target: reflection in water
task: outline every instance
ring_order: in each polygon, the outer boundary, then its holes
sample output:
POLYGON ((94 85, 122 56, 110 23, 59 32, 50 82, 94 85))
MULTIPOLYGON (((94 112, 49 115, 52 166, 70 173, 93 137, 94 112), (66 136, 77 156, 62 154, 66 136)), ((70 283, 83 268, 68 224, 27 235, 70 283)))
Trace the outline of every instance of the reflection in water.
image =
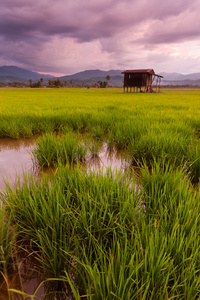
POLYGON ((18 178, 23 178, 23 172, 28 173, 32 170, 33 165, 31 155, 31 151, 34 147, 35 139, 24 139, 16 140, 5 138, 7 139, 0 139, 0 190, 5 189, 5 185, 4 180, 12 186, 14 185, 14 181, 18 178))
MULTIPOLYGON (((48 169, 38 170, 37 168, 34 170, 31 151, 33 150, 36 139, 34 138, 15 140, 6 138, 8 139, 0 139, 0 191, 5 189, 5 185, 4 181, 8 182, 10 186, 14 186, 15 180, 22 180, 24 174, 32 173, 32 175, 34 171, 34 175, 38 174, 40 177, 44 173, 51 173, 54 168, 48 169)), ((98 155, 92 155, 88 154, 86 160, 84 164, 85 167, 95 171, 100 168, 105 172, 109 166, 112 170, 123 170, 127 167, 127 162, 122 151, 118 151, 115 149, 108 149, 107 145, 104 141, 101 146, 98 155)))
MULTIPOLYGON (((23 296, 17 293, 12 293, 11 291, 8 295, 8 289, 15 289, 30 294, 34 294, 40 282, 43 282, 44 278, 41 275, 37 270, 36 267, 37 263, 30 255, 29 257, 27 253, 23 251, 18 253, 18 264, 14 267, 16 268, 8 270, 7 278, 6 282, 2 280, 2 283, 0 283, 0 299, 5 299, 5 300, 9 299, 24 300, 23 296)), ((33 299, 41 299, 41 297, 44 293, 44 287, 45 286, 41 285, 36 294, 36 298, 33 299)))
POLYGON ((0 151, 11 150, 19 150, 23 148, 29 147, 30 146, 35 144, 36 138, 30 138, 18 139, 4 138, 0 138, 0 151))
POLYGON ((92 156, 94 155, 92 155, 87 158, 85 163, 86 167, 88 167, 92 170, 102 169, 104 173, 108 167, 113 171, 117 170, 117 171, 125 169, 127 165, 127 161, 125 157, 124 152, 120 151, 118 151, 114 148, 112 149, 108 148, 106 143, 104 142, 101 147, 98 155, 92 156))
POLYGON ((45 279, 37 269, 37 261, 32 257, 27 255, 23 250, 18 257, 18 264, 15 268, 15 270, 9 270, 5 281, 0 275, 0 300, 23 300, 27 298, 20 294, 16 292, 7 291, 10 289, 14 289, 17 291, 22 291, 30 295, 34 295, 34 300, 56 300, 54 299, 61 300, 65 300, 67 291, 65 287, 59 288, 59 292, 55 292, 57 285, 57 281, 49 281, 45 279))

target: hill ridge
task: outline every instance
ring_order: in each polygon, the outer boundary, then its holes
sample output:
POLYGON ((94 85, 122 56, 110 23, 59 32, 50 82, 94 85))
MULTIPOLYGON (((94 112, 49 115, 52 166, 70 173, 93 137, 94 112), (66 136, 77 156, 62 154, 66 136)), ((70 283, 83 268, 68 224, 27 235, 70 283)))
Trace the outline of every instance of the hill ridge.
MULTIPOLYGON (((73 80, 75 84, 79 85, 86 84, 91 85, 99 80, 103 81, 106 80, 106 76, 108 75, 110 76, 109 85, 112 86, 123 86, 123 75, 121 74, 122 70, 116 69, 117 70, 112 69, 107 71, 98 69, 90 69, 78 72, 70 75, 60 76, 55 77, 51 75, 42 74, 18 67, 19 66, 9 66, 3 65, 5 66, 0 66, 0 82, 6 83, 16 81, 28 83, 29 78, 30 80, 37 81, 41 79, 39 78, 43 78, 45 83, 52 79, 57 78, 64 82, 65 81, 73 80)), ((161 84, 168 85, 178 84, 181 85, 187 84, 194 85, 198 85, 200 81, 200 73, 183 74, 175 72, 169 73, 163 72, 158 73, 163 76, 161 84)))

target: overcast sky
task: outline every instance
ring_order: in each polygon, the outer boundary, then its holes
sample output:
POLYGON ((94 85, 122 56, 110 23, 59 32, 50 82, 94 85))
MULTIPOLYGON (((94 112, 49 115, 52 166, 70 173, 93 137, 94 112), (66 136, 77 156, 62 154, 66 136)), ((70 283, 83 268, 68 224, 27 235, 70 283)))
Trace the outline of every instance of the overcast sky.
POLYGON ((200 71, 200 0, 99 0, 0 0, 0 65, 14 65, 34 71, 45 73, 64 74, 71 74, 88 69, 99 69, 103 70, 116 69, 122 70, 144 68, 153 68, 156 73, 163 72, 196 73, 200 71))

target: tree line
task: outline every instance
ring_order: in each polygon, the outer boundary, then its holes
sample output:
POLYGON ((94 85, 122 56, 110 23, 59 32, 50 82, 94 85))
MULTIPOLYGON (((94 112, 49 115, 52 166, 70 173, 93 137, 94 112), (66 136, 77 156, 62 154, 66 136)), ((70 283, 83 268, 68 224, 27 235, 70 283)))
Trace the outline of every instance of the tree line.
POLYGON ((82 87, 86 87, 105 88, 107 87, 109 83, 110 77, 108 74, 105 81, 100 81, 100 80, 91 84, 83 84, 85 83, 78 84, 74 84, 76 83, 72 80, 71 80, 68 82, 67 80, 63 81, 62 81, 59 79, 49 79, 48 82, 44 82, 44 79, 42 78, 36 82, 32 82, 34 81, 31 79, 28 80, 28 83, 20 82, 12 82, 6 83, 0 82, 0 87, 4 87, 8 86, 13 87, 29 87, 34 88, 49 87, 53 88, 66 87, 77 87, 81 88, 82 87))

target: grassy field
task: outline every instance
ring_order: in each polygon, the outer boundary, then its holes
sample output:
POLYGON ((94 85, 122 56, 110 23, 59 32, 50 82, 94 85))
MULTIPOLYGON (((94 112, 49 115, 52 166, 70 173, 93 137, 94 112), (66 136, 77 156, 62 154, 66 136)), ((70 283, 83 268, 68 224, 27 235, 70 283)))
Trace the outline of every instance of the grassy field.
MULTIPOLYGON (((121 89, 0 89, 0 137, 20 138, 39 135, 33 154, 38 166, 56 166, 55 176, 36 180, 32 175, 12 189, 8 186, 6 191, 1 196, 2 201, 0 231, 0 269, 6 278, 8 268, 15 264, 18 251, 23 248, 38 261, 37 266, 38 271, 54 282, 53 290, 60 291, 60 295, 48 294, 47 299, 60 299, 62 294, 65 300, 73 294, 74 299, 199 299, 200 295, 200 217, 200 146, 199 142, 200 128, 200 89, 189 89, 164 90, 160 93, 123 93, 121 89), (88 151, 93 155, 97 155, 100 141, 106 141, 109 149, 122 149, 130 160, 129 172, 89 171, 84 169, 82 163, 88 151)), ((14 299, 17 292, 10 290, 10 299, 14 299)), ((22 288, 21 293, 26 297, 22 288)), ((47 287, 46 293, 50 293, 47 287)))

